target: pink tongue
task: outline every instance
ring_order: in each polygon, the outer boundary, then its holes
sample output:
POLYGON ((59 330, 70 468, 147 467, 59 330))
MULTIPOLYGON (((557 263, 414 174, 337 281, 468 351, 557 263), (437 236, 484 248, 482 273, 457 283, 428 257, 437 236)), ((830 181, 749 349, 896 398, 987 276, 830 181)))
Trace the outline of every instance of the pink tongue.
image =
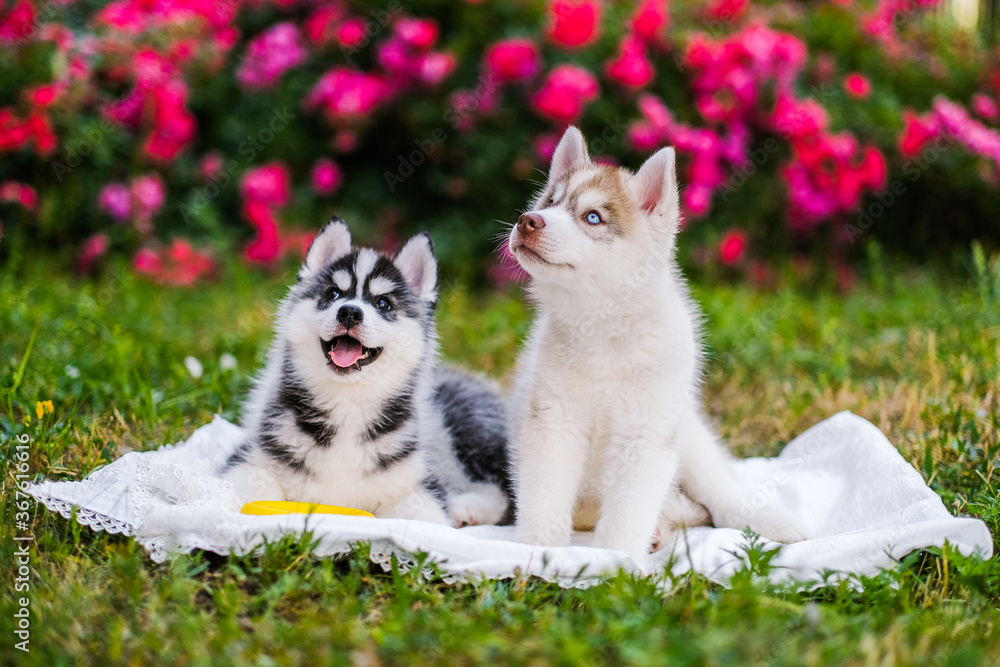
POLYGON ((337 338, 334 346, 331 350, 329 354, 332 361, 335 365, 342 368, 346 368, 351 366, 361 358, 363 354, 362 346, 359 341, 346 336, 342 336, 337 338))

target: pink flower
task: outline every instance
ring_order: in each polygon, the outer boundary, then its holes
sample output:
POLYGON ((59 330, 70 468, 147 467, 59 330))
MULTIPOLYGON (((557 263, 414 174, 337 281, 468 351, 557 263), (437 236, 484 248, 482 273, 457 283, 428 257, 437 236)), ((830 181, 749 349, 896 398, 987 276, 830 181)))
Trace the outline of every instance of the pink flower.
POLYGON ((161 208, 165 199, 164 185, 161 177, 156 173, 136 177, 130 181, 130 190, 134 213, 138 221, 147 224, 161 208))
POLYGON ((10 11, 0 19, 0 42, 5 44, 26 39, 34 33, 36 19, 35 10, 31 3, 23 0, 16 3, 10 11))
POLYGON ((257 235, 245 249, 244 254, 245 258, 252 263, 270 263, 279 258, 282 249, 278 229, 278 223, 270 207, 263 203, 250 201, 244 204, 243 215, 256 230, 257 235))
POLYGON ((868 78, 861 74, 857 73, 851 73, 845 77, 844 82, 845 91, 852 97, 856 99, 867 99, 871 94, 871 84, 868 78))
POLYGON ((627 88, 638 89, 648 85, 652 80, 655 74, 655 70, 647 58, 645 43, 637 37, 629 35, 625 37, 620 45, 618 56, 606 63, 606 72, 611 79, 627 88))
POLYGON ((110 216, 115 222, 122 224, 128 221, 132 213, 131 193, 127 186, 117 181, 106 185, 102 188, 98 196, 98 207, 110 216))
POLYGON ((127 0, 117 0, 108 4, 98 12, 96 18, 97 22, 115 28, 124 32, 138 33, 145 28, 146 20, 145 11, 138 3, 127 0))
POLYGON ((153 250, 149 248, 142 248, 133 256, 133 268, 137 273, 149 275, 154 275, 159 273, 162 269, 162 263, 158 254, 153 250))
POLYGON ((689 214, 693 216, 698 217, 705 215, 710 209, 711 205, 712 189, 704 184, 692 182, 684 189, 682 198, 685 210, 689 214))
POLYGON ((39 155, 44 156, 50 155, 55 151, 57 144, 57 138, 51 122, 49 118, 40 112, 32 112, 28 121, 34 137, 36 151, 39 155))
POLYGON ((311 172, 311 184, 315 193, 322 196, 326 196, 332 194, 338 190, 341 186, 343 177, 340 169, 331 159, 323 158, 314 163, 311 172))
POLYGON ((555 149, 559 141, 559 136, 553 133, 545 133, 537 136, 532 143, 532 148, 539 163, 547 165, 551 162, 555 149))
POLYGON ((291 229, 280 237, 281 254, 290 254, 302 260, 307 254, 310 246, 315 237, 316 233, 314 230, 291 229))
POLYGON ((438 38, 438 27, 434 20, 404 17, 396 21, 394 29, 395 34, 411 47, 419 51, 426 50, 432 47, 438 38))
POLYGON ((779 95, 791 93, 793 84, 805 61, 806 52, 805 45, 793 36, 773 31, 759 24, 753 24, 735 35, 719 41, 712 41, 703 34, 697 34, 689 41, 685 54, 685 64, 696 72, 692 80, 697 108, 706 120, 714 122, 746 122, 756 113, 757 89, 773 84, 779 95))
POLYGON ((355 48, 363 42, 366 38, 365 29, 366 23, 363 19, 357 18, 349 18, 338 26, 335 31, 335 35, 336 39, 341 46, 347 48, 355 48))
POLYGON ((899 145, 900 153, 906 158, 911 158, 920 153, 926 143, 938 137, 940 133, 937 119, 930 114, 921 118, 909 110, 905 110, 903 114, 904 128, 899 137, 899 145))
POLYGON ((270 206, 280 207, 286 205, 290 199, 290 176, 287 168, 283 163, 273 162, 265 165, 250 169, 243 176, 240 184, 241 194, 244 200, 261 203, 270 206))
POLYGON ((639 97, 638 104, 639 109, 644 118, 650 123, 653 130, 660 135, 665 137, 673 132, 675 128, 675 122, 671 113, 664 103, 657 96, 650 94, 644 94, 639 97))
POLYGON ((76 41, 73 31, 65 26, 52 23, 46 23, 39 26, 38 39, 54 43, 58 47, 60 51, 67 51, 71 49, 76 41))
POLYGON ((648 42, 653 43, 660 41, 665 29, 669 23, 669 16, 665 0, 643 0, 639 5, 630 20, 631 28, 635 35, 648 42))
POLYGON ((87 238, 82 245, 77 257, 77 270, 83 273, 89 273, 94 267, 95 263, 107 253, 110 245, 110 241, 108 235, 104 233, 98 233, 87 238))
POLYGON ((851 212, 857 208, 865 191, 879 190, 885 186, 886 167, 883 155, 873 146, 860 147, 856 139, 850 133, 828 134, 825 129, 815 128, 811 131, 790 136, 793 153, 791 161, 783 167, 780 173, 786 185, 789 207, 788 214, 793 230, 808 231, 830 217, 851 212))
POLYGON ((589 43, 597 38, 599 30, 600 16, 600 4, 595 0, 552 0, 548 7, 549 20, 548 35, 549 39, 558 45, 571 48, 582 46, 589 43))
POLYGON ((171 163, 193 138, 196 130, 194 116, 185 108, 188 91, 186 84, 179 80, 173 80, 154 89, 149 97, 153 112, 153 128, 144 146, 146 155, 158 163, 171 163))
POLYGON ((36 190, 30 185, 16 181, 7 181, 0 184, 0 201, 16 203, 26 210, 31 211, 36 210, 38 202, 38 196, 36 190))
POLYGON ((323 75, 307 96, 304 102, 306 109, 321 108, 332 122, 351 121, 363 119, 373 112, 377 106, 388 98, 389 92, 385 83, 379 76, 348 67, 336 67, 323 75))
POLYGON ((716 21, 728 23, 736 22, 742 15, 749 4, 749 0, 713 0, 706 11, 708 18, 716 21))
POLYGON ((245 90, 257 90, 267 88, 275 84, 285 72, 299 65, 306 59, 307 55, 299 29, 292 22, 283 22, 275 25, 253 39, 249 44, 243 60, 237 70, 236 75, 238 81, 245 90))
POLYGON ((987 120, 993 122, 997 121, 1000 116, 1000 110, 998 107, 997 102, 985 94, 977 93, 972 97, 972 108, 978 115, 987 120))
POLYGON ((231 27, 223 27, 218 29, 213 33, 211 42, 215 51, 220 54, 225 54, 235 46, 241 35, 238 29, 231 27))
POLYGON ((432 87, 438 85, 451 74, 457 63, 455 56, 453 54, 445 52, 430 52, 420 57, 417 61, 417 70, 420 81, 425 85, 432 87))
POLYGON ((252 169, 245 174, 240 183, 241 194, 244 201, 243 208, 243 215, 256 231, 257 235, 244 251, 245 256, 249 261, 259 263, 270 263, 279 257, 282 249, 275 210, 287 204, 290 198, 290 180, 287 167, 281 163, 275 162, 252 169))
POLYGON ((34 107, 43 109, 51 106, 56 102, 65 89, 65 86, 60 84, 47 84, 32 87, 27 89, 25 93, 30 105, 34 107))
POLYGON ((529 39, 523 38, 515 38, 498 42, 488 48, 485 55, 485 69, 499 83, 521 81, 533 78, 539 71, 541 67, 541 59, 537 45, 529 39))
POLYGON ((744 259, 748 245, 748 235, 744 230, 734 228, 725 232, 720 240, 718 248, 720 261, 727 266, 733 266, 739 263, 744 259))
POLYGON ((151 90, 169 80, 175 73, 175 67, 165 58, 151 48, 145 48, 134 56, 132 64, 135 81, 139 88, 143 90, 151 90))
POLYGON ((664 144, 659 132, 656 131, 652 124, 646 121, 636 121, 627 129, 627 136, 630 144, 633 149, 639 152, 648 153, 664 144))
POLYGON ((570 123, 576 121, 582 114, 585 105, 597 97, 599 90, 597 80, 588 70, 574 65, 561 65, 550 72, 539 91, 533 96, 532 103, 535 111, 541 115, 561 123, 570 123))
POLYGON ((220 153, 214 151, 207 154, 200 160, 198 168, 199 176, 206 181, 211 181, 221 172, 224 166, 224 160, 220 153))
POLYGON ((405 76, 410 73, 414 59, 413 49, 405 42, 396 36, 379 44, 376 53, 376 59, 379 65, 388 72, 405 76))
POLYGON ((740 165, 744 161, 746 144, 749 140, 749 130, 739 125, 731 125, 725 139, 710 128, 696 128, 676 122, 670 111, 659 98, 649 93, 639 96, 638 105, 643 118, 630 126, 628 133, 630 143, 639 150, 647 152, 664 145, 673 144, 680 155, 689 156, 690 165, 685 176, 687 183, 682 198, 687 215, 695 217, 704 215, 710 210, 713 192, 726 183, 725 161, 740 165))
POLYGON ((823 106, 813 99, 799 100, 787 95, 781 95, 777 100, 774 111, 771 117, 771 125, 779 134, 794 137, 814 134, 827 128, 829 124, 827 113, 823 106))
POLYGON ((992 160, 1000 167, 1000 134, 995 130, 986 127, 972 118, 964 107, 938 94, 933 101, 933 109, 943 128, 957 140, 973 153, 992 160))
POLYGON ((885 159, 881 152, 871 146, 867 146, 864 151, 864 156, 859 171, 862 185, 876 191, 881 190, 885 187, 887 180, 888 173, 885 159))
POLYGON ((862 19, 862 28, 867 34, 876 39, 889 54, 895 56, 902 52, 903 46, 897 33, 896 22, 897 16, 912 13, 921 8, 928 8, 936 6, 941 0, 916 0, 916 2, 910 2, 902 0, 879 0, 875 11, 862 19))
POLYGON ((160 284, 176 286, 191 286, 208 277, 215 271, 215 265, 208 253, 194 248, 185 239, 175 239, 167 248, 144 248, 137 252, 133 259, 133 269, 138 273, 147 277, 160 284))
POLYGON ((0 152, 19 150, 26 144, 29 138, 26 125, 14 112, 11 108, 0 108, 0 152))
POLYGON ((303 27, 305 33, 309 40, 318 46, 324 46, 334 38, 335 32, 335 24, 342 16, 344 12, 344 6, 338 4, 322 5, 314 10, 306 20, 303 27))

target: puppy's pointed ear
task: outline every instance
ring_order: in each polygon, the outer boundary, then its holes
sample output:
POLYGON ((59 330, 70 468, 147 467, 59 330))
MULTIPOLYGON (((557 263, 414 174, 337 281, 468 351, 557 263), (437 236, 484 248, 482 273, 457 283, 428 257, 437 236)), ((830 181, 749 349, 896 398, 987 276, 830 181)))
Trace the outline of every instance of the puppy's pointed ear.
POLYGON ((552 182, 560 179, 572 170, 586 165, 590 162, 584 138, 581 132, 575 126, 569 126, 562 137, 554 152, 549 174, 549 181, 552 182))
POLYGON ((651 216, 668 225, 676 227, 679 211, 679 201, 675 168, 675 152, 673 148, 667 147, 658 151, 644 163, 637 174, 631 178, 630 184, 639 206, 651 216))
POLYGON ((299 274, 300 278, 309 275, 315 275, 326 266, 333 261, 348 254, 351 250, 351 238, 349 230, 342 219, 334 216, 315 236, 310 246, 299 274))
POLYGON ((436 302, 437 296, 436 288, 437 282, 437 261, 432 240, 428 233, 422 232, 409 240, 394 258, 394 262, 406 281, 422 301, 436 302))

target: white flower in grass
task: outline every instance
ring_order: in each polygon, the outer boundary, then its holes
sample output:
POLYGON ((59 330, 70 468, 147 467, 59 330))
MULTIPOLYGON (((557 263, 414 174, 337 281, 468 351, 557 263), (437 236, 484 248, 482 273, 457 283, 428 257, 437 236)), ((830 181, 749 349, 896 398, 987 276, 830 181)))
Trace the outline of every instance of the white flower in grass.
POLYGON ((76 379, 80 377, 80 370, 76 367, 72 365, 66 365, 64 369, 66 375, 72 379, 76 379))
POLYGON ((220 357, 219 362, 219 366, 223 371, 227 371, 235 369, 237 365, 237 359, 232 354, 228 353, 223 353, 220 357))
POLYGON ((204 371, 202 363, 197 359, 191 356, 187 356, 184 360, 184 363, 187 369, 193 378, 197 379, 201 377, 204 371))

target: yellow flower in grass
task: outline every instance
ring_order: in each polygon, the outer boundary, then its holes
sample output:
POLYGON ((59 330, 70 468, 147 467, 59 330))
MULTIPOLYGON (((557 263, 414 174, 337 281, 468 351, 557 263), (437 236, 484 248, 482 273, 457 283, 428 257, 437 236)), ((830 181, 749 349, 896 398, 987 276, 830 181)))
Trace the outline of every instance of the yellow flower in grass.
POLYGON ((36 414, 39 420, 41 420, 45 414, 50 414, 54 412, 54 408, 53 404, 51 400, 44 401, 40 401, 36 402, 36 414))

